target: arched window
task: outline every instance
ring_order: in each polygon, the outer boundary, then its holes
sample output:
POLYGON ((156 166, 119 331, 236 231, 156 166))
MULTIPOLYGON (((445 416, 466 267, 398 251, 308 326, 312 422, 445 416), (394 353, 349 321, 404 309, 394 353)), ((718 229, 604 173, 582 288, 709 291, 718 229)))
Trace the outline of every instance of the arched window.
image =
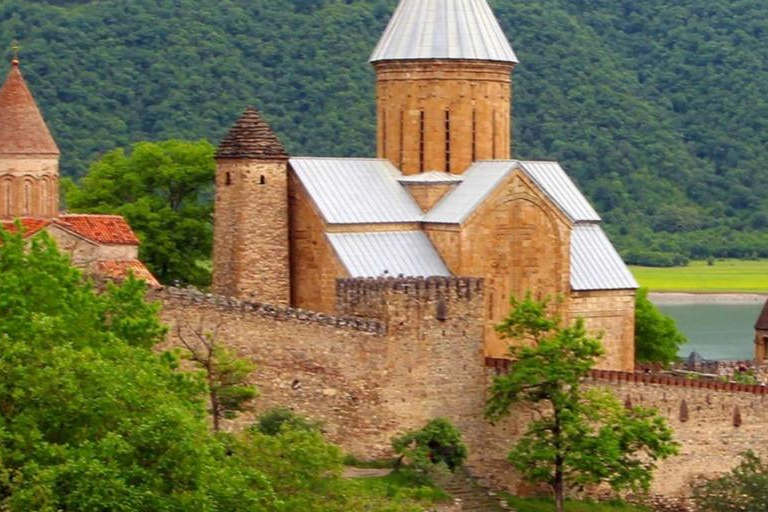
POLYGON ((0 181, 0 217, 10 217, 12 214, 12 204, 13 182, 13 178, 10 176, 4 176, 0 181))
POLYGON ((50 201, 50 186, 49 179, 46 175, 39 181, 39 206, 38 210, 41 215, 47 215, 51 214, 49 205, 50 201))
POLYGON ((33 184, 31 178, 26 178, 23 184, 22 215, 27 216, 31 214, 32 203, 33 195, 33 184))

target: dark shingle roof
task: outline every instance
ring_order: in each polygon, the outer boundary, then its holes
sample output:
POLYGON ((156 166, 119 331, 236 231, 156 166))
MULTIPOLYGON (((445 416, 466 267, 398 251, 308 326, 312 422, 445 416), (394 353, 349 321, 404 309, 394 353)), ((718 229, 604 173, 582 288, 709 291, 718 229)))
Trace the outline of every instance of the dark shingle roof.
POLYGON ((219 146, 216 154, 216 158, 251 159, 262 159, 266 160, 281 159, 287 159, 288 155, 278 138, 266 122, 260 115, 256 108, 250 106, 230 130, 219 146))
POLYGON ((758 330, 768 330, 768 302, 767 300, 756 322, 755 329, 758 330))

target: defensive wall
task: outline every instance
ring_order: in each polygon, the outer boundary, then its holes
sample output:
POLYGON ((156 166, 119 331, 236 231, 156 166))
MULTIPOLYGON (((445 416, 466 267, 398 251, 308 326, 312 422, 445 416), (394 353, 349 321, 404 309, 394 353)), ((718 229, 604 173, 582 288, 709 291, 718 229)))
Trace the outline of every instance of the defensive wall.
MULTIPOLYGON (((522 408, 502 423, 491 427, 483 417, 486 390, 493 376, 507 369, 508 361, 485 358, 483 348, 483 280, 467 278, 432 278, 428 279, 340 280, 337 289, 337 316, 221 297, 189 289, 167 289, 154 295, 164 302, 163 319, 171 326, 168 346, 179 344, 178 330, 195 329, 202 324, 209 333, 216 329, 218 340, 254 362, 258 368, 251 379, 261 392, 251 412, 226 425, 233 430, 250 423, 263 410, 279 404, 322 422, 329 438, 357 456, 367 458, 390 455, 390 438, 403 431, 420 427, 433 417, 447 417, 459 426, 469 447, 471 471, 491 484, 523 490, 505 459, 510 446, 526 427, 531 414, 522 408)), ((683 495, 694 480, 728 471, 746 449, 761 451, 768 426, 768 387, 674 378, 650 374, 601 371, 593 371, 588 385, 609 388, 628 406, 654 407, 667 417, 681 445, 680 455, 659 464, 652 491, 669 496, 683 495)))

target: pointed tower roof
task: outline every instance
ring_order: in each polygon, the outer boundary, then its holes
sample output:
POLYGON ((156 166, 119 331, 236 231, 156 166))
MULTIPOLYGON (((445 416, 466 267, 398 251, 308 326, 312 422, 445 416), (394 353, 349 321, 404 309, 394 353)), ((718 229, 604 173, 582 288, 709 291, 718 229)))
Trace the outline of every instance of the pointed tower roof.
POLYGON ((519 62, 515 54, 486 0, 401 0, 399 5, 386 30, 371 57, 370 62, 393 60, 453 59, 494 61, 510 63, 519 62))
POLYGON ((263 159, 267 160, 288 158, 288 154, 279 140, 266 121, 265 122, 255 107, 248 107, 244 113, 230 130, 219 146, 216 154, 216 158, 251 159, 263 159))
POLYGON ((9 155, 59 155, 60 151, 55 142, 20 71, 18 60, 14 59, 12 67, 3 86, 0 90, 0 154, 9 155))

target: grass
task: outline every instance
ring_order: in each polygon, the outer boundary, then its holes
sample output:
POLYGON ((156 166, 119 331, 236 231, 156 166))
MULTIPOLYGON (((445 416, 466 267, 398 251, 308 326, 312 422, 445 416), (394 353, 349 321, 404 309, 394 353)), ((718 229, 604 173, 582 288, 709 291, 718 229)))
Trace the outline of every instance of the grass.
MULTIPOLYGON (((404 469, 383 477, 363 478, 350 479, 346 482, 348 495, 363 497, 368 506, 376 500, 382 500, 394 507, 396 506, 401 508, 386 508, 387 511, 392 510, 417 511, 438 503, 450 502, 452 498, 424 475, 408 469, 404 469)), ((381 510, 374 507, 365 510, 381 510)))
POLYGON ((717 260, 710 266, 706 262, 696 261, 685 267, 661 268, 637 267, 630 267, 641 286, 646 287, 655 292, 727 293, 748 293, 752 292, 763 293, 768 292, 768 260, 717 260))
MULTIPOLYGON (((619 502, 598 503, 596 502, 579 502, 567 501, 565 508, 566 512, 649 512, 647 508, 630 505, 619 502)), ((554 502, 550 499, 526 499, 514 497, 508 497, 508 503, 518 512, 552 512, 554 509, 554 502)))

